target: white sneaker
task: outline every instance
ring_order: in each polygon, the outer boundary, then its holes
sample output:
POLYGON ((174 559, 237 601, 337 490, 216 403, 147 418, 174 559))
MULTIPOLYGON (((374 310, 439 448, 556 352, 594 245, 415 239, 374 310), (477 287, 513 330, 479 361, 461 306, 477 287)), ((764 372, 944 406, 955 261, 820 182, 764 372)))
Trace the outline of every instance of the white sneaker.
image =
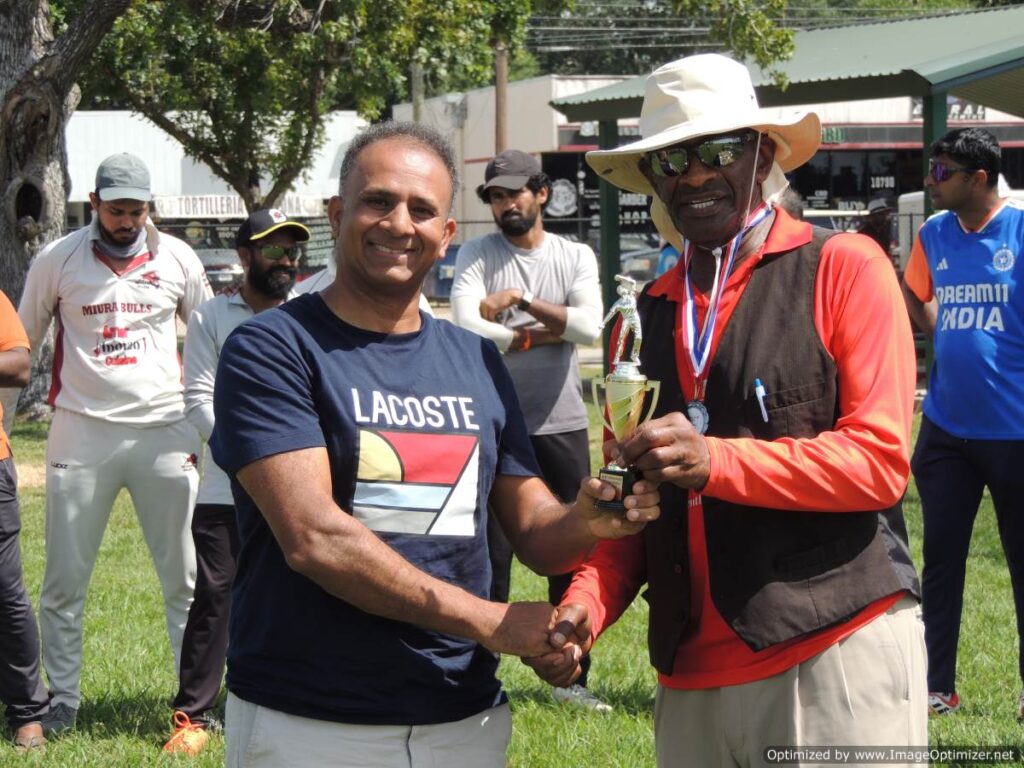
POLYGON ((584 686, 578 684, 574 684, 568 687, 557 687, 552 690, 553 697, 557 702, 604 713, 611 712, 613 707, 599 699, 584 686))

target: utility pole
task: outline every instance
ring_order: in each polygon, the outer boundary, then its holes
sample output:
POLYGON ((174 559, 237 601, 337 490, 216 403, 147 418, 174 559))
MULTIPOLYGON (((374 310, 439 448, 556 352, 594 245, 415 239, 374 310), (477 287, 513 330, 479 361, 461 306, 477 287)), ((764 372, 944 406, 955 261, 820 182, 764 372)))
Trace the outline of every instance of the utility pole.
POLYGON ((494 42, 495 64, 495 154, 502 152, 507 146, 507 126, 506 122, 507 110, 508 62, 508 51, 505 42, 499 38, 494 42))
POLYGON ((422 122, 422 116, 424 100, 424 72, 423 65, 417 61, 413 61, 410 66, 411 93, 411 97, 413 112, 413 121, 417 123, 422 122))

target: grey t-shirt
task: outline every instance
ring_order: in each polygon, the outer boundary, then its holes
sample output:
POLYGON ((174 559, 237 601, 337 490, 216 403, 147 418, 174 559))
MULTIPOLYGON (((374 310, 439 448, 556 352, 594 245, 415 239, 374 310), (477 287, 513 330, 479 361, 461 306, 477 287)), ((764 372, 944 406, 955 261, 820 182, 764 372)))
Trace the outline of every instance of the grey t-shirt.
MULTIPOLYGON (((453 300, 462 294, 480 298, 498 291, 509 289, 531 290, 535 297, 554 304, 580 307, 584 295, 599 296, 597 260, 590 247, 546 232, 542 246, 531 251, 515 248, 499 231, 467 242, 459 249, 451 294, 453 300)), ((581 393, 581 383, 575 344, 564 341, 557 344, 536 346, 526 351, 508 351, 504 358, 511 375, 531 435, 552 434, 584 429, 589 425, 581 393)), ((508 328, 537 324, 536 320, 528 313, 513 307, 500 314, 496 321, 508 328)), ((599 304, 596 309, 598 319, 602 310, 599 304)))

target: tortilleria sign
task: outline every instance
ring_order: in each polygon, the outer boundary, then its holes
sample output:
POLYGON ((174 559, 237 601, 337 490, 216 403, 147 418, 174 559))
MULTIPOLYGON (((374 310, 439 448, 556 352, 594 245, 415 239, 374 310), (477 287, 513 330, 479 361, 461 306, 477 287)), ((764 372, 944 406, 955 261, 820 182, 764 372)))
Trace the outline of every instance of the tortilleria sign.
MULTIPOLYGON (((242 200, 238 195, 185 195, 181 196, 155 196, 154 202, 157 214, 163 219, 174 219, 179 218, 200 219, 244 218, 249 215, 242 200)), ((305 195, 289 194, 278 200, 275 207, 294 217, 316 217, 324 215, 324 204, 321 198, 305 195)))

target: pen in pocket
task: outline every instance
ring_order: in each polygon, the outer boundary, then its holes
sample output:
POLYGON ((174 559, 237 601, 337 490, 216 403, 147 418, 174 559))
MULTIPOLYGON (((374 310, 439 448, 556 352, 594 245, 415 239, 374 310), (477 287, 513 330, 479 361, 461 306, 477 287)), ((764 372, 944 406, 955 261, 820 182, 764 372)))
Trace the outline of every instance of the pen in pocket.
POLYGON ((768 423, 769 419, 765 403, 766 392, 764 386, 759 378, 755 378, 754 387, 756 397, 762 418, 765 423, 768 423))

